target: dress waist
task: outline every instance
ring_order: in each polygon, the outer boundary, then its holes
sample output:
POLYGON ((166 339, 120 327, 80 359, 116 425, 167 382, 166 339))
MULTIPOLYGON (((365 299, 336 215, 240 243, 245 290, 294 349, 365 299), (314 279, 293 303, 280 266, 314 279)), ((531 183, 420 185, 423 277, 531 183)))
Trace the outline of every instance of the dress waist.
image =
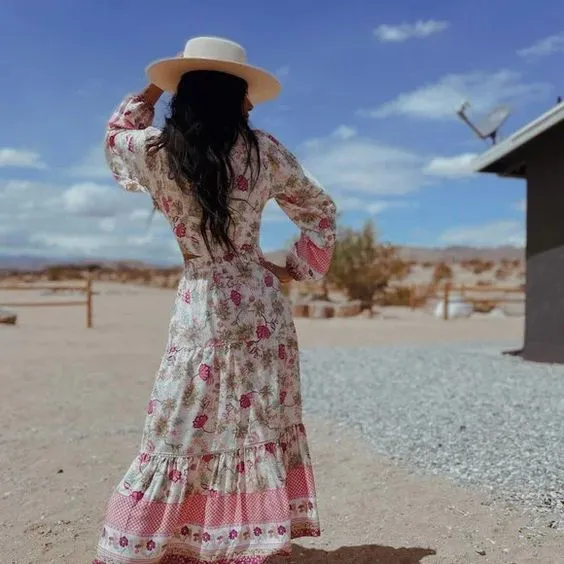
POLYGON ((261 250, 257 247, 253 247, 246 250, 235 252, 226 252, 224 251, 213 256, 211 255, 199 256, 183 253, 184 263, 184 274, 190 274, 207 269, 214 269, 218 267, 227 267, 231 266, 236 268, 240 265, 248 265, 253 263, 260 266, 264 266, 266 260, 261 250))

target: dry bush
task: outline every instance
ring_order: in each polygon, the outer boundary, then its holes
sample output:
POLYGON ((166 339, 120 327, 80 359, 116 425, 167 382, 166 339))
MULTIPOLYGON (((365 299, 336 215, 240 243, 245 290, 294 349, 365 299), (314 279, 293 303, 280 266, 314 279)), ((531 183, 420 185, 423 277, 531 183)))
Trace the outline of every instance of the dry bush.
POLYGON ((477 286, 486 287, 492 286, 492 282, 489 280, 478 280, 476 283, 477 286))
POLYGON ((501 266, 496 270, 495 274, 495 278, 500 281, 503 281, 508 279, 511 273, 511 268, 506 266, 501 266))
POLYGON ((500 261, 500 265, 502 268, 507 270, 511 272, 514 270, 518 269, 521 265, 521 261, 518 259, 509 259, 505 258, 500 261))
POLYGON ((437 283, 443 280, 451 280, 453 276, 453 272, 451 267, 444 262, 436 263, 433 273, 433 282, 437 283))
POLYGON ((45 274, 48 281, 56 281, 75 280, 79 280, 84 278, 82 270, 83 270, 83 267, 78 267, 59 265, 54 265, 46 269, 45 274))
POLYGON ((436 290, 430 289, 431 287, 426 288, 424 292, 419 292, 418 287, 415 285, 406 286, 398 285, 389 288, 375 299, 375 303, 380 306, 385 306, 408 307, 415 309, 421 308, 425 306, 429 298, 436 290))
POLYGON ((477 299, 471 299, 469 300, 473 307, 473 311, 477 313, 489 313, 493 310, 499 305, 497 301, 493 300, 477 299))
POLYGON ((440 282, 431 282, 431 283, 421 286, 414 285, 410 287, 412 291, 410 306, 415 309, 424 308, 430 300, 434 300, 438 299, 443 300, 444 294, 445 284, 441 284, 440 282))
POLYGON ((484 273, 493 269, 495 265, 493 261, 485 261, 481 259, 477 258, 472 259, 464 260, 460 262, 461 267, 477 275, 484 273))
POLYGON ((434 267, 435 265, 435 263, 431 261, 424 261, 421 266, 425 269, 429 269, 434 267))
POLYGON ((495 264, 491 261, 485 261, 477 260, 475 265, 474 266, 473 270, 474 274, 478 275, 489 271, 493 269, 495 264))
POLYGON ((378 244, 375 227, 371 222, 367 222, 361 230, 345 229, 340 233, 335 246, 332 265, 327 277, 328 282, 334 284, 338 289, 346 292, 349 299, 354 300, 360 300, 363 309, 370 309, 374 302, 374 296, 385 291, 390 281, 403 279, 407 274, 408 268, 405 262, 401 260, 397 248, 391 245, 378 244))
POLYGON ((376 305, 383 306, 394 306, 413 307, 416 292, 414 286, 394 286, 386 289, 386 290, 376 297, 375 301, 376 305))

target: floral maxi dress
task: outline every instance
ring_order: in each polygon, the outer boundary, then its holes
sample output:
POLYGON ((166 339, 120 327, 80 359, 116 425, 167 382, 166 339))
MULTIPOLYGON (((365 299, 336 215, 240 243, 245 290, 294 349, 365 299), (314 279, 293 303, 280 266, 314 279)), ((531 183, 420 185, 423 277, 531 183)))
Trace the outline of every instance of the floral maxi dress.
POLYGON ((170 322, 168 340, 149 401, 139 453, 112 494, 97 551, 96 564, 205 564, 209 563, 260 564, 274 554, 289 554, 291 538, 320 535, 314 480, 302 414, 297 338, 288 299, 282 294, 279 281, 265 266, 265 259, 259 247, 260 220, 266 202, 273 198, 301 230, 301 236, 287 256, 287 268, 295 280, 320 279, 329 267, 335 240, 335 204, 319 186, 308 178, 292 154, 270 135, 257 130, 261 163, 259 179, 253 186, 245 170, 245 147, 239 140, 230 154, 235 174, 231 205, 234 219, 230 235, 237 252, 227 252, 218 247, 208 253, 199 231, 200 214, 196 199, 169 178, 164 154, 147 154, 147 141, 160 133, 152 124, 154 109, 140 96, 128 96, 111 117, 105 140, 106 158, 115 177, 125 190, 146 192, 167 219, 184 256, 197 257, 186 260, 170 322))

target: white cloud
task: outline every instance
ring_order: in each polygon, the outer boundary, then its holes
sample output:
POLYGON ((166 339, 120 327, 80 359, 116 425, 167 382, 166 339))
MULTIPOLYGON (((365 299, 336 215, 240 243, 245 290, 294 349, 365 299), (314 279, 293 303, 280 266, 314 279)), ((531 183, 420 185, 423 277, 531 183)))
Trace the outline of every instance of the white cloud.
POLYGON ((42 186, 42 184, 36 182, 24 180, 17 180, 12 180, 7 181, 3 182, 0 182, 0 197, 5 196, 12 195, 16 194, 22 196, 27 192, 32 190, 38 186, 42 186))
POLYGON ((446 230, 440 235, 439 240, 440 244, 453 245, 468 245, 482 247, 505 245, 511 245, 521 247, 525 246, 525 228, 522 221, 506 220, 501 220, 479 225, 464 226, 454 227, 446 230))
POLYGON ((352 196, 346 196, 337 194, 334 198, 338 209, 341 212, 353 211, 358 212, 364 212, 372 215, 376 215, 391 209, 398 209, 410 207, 414 204, 408 201, 402 200, 365 199, 352 196))
POLYGON ((415 153, 369 139, 355 136, 346 138, 338 135, 330 135, 329 137, 311 140, 305 143, 299 153, 304 166, 316 177, 323 186, 331 190, 343 193, 358 192, 373 195, 401 195, 413 192, 428 182, 421 170, 425 160, 415 153))
POLYGON ((140 221, 143 217, 148 218, 151 208, 151 201, 146 195, 126 193, 115 184, 80 183, 64 188, 44 183, 12 180, 0 183, 0 254, 59 257, 64 260, 78 257, 120 259, 127 258, 139 260, 181 262, 180 253, 170 229, 161 214, 156 214, 150 225, 145 221, 140 221))
POLYGON ((79 163, 70 168, 69 172, 71 176, 84 179, 91 180, 110 179, 112 176, 105 159, 103 147, 101 143, 100 146, 93 147, 90 150, 79 163))
POLYGON ((39 154, 33 151, 10 148, 0 148, 0 168, 7 167, 22 168, 43 169, 47 166, 42 162, 39 154))
POLYGON ((91 254, 95 256, 98 252, 103 250, 105 246, 105 242, 103 238, 95 234, 91 234, 76 233, 71 236, 66 234, 46 233, 37 233, 31 235, 29 242, 43 249, 50 249, 56 257, 60 252, 64 255, 70 254, 71 256, 75 254, 81 255, 86 254, 91 254))
POLYGON ((75 215, 101 218, 114 216, 119 210, 120 205, 124 203, 122 194, 118 190, 117 186, 112 186, 90 182, 86 182, 73 185, 62 193, 61 200, 63 211, 75 215))
POLYGON ((551 85, 544 83, 526 83, 520 73, 508 70, 501 70, 493 73, 478 71, 465 74, 450 74, 442 77, 437 82, 424 85, 410 92, 402 93, 392 100, 370 110, 362 110, 358 113, 362 116, 381 119, 393 116, 406 116, 423 119, 443 120, 456 118, 456 112, 464 101, 470 101, 475 111, 480 112, 488 111, 501 102, 509 102, 515 104, 523 104, 546 96, 552 89, 551 85))
POLYGON ((113 232, 116 228, 116 218, 114 217, 107 217, 100 220, 98 225, 99 225, 100 230, 104 232, 109 233, 113 232))
POLYGON ((564 52, 564 32, 543 38, 528 47, 522 49, 517 52, 519 56, 528 58, 535 57, 541 57, 548 56, 555 53, 564 52))
POLYGON ((280 67, 275 71, 275 75, 280 79, 286 78, 290 73, 291 69, 289 65, 285 65, 281 67, 280 67))
POLYGON ((340 139, 345 140, 349 139, 357 135, 357 129, 344 125, 340 125, 333 133, 333 137, 334 136, 340 139))
POLYGON ((521 212, 526 212, 527 210, 527 202, 526 198, 523 198, 513 204, 513 208, 521 212))
POLYGON ((425 38, 443 31, 449 27, 449 22, 436 20, 419 20, 413 23, 404 23, 397 25, 382 24, 376 28, 373 32, 380 42, 403 42, 412 38, 425 38))
POLYGON ((447 178, 459 178, 469 176, 473 173, 472 164, 477 155, 474 153, 464 153, 462 154, 450 157, 435 157, 425 166, 424 171, 428 175, 447 178))
POLYGON ((132 211, 129 216, 129 219, 133 221, 147 221, 151 215, 151 210, 147 208, 137 208, 132 211))

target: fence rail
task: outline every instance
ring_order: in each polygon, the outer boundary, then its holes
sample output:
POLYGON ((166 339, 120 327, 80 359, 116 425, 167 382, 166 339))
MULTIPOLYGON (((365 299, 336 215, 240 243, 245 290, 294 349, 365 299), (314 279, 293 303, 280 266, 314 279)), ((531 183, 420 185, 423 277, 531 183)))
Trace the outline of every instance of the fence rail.
MULTIPOLYGON (((450 294, 453 292, 459 293, 462 299, 468 299, 468 293, 487 293, 496 295, 494 299, 485 297, 481 298, 471 298, 472 303, 485 303, 493 301, 504 303, 523 303, 525 292, 523 288, 519 287, 478 286, 460 285, 458 286, 448 283, 444 285, 441 296, 443 303, 443 319, 448 321, 449 317, 450 294), (509 298, 502 295, 505 294, 523 294, 523 298, 509 298), (500 293, 503 297, 498 297, 500 293)), ((435 293, 434 297, 439 297, 435 293)))
POLYGON ((35 285, 31 284, 25 285, 8 285, 4 286, 0 285, 0 291, 53 291, 54 293, 66 291, 72 291, 86 294, 85 300, 61 301, 56 301, 16 302, 5 302, 0 300, 0 306, 16 308, 25 307, 55 307, 86 306, 86 328, 93 328, 93 285, 92 280, 89 276, 86 280, 85 286, 53 285, 35 285))

